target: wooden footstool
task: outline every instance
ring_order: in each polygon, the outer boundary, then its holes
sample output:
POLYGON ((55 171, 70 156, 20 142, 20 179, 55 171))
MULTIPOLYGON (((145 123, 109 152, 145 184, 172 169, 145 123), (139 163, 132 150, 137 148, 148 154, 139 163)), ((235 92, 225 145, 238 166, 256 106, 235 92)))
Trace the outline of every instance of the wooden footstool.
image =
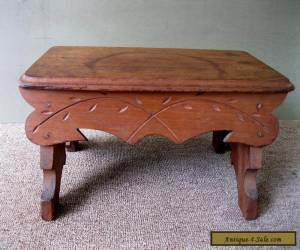
POLYGON ((40 162, 44 177, 41 201, 41 215, 44 220, 53 220, 55 213, 55 209, 58 202, 62 170, 66 157, 64 144, 68 143, 68 148, 74 151, 78 141, 87 140, 80 130, 84 128, 100 130, 111 133, 132 145, 148 135, 161 135, 178 144, 204 133, 213 131, 213 146, 218 153, 222 153, 231 148, 231 160, 236 174, 238 191, 238 202, 243 215, 247 219, 255 219, 257 215, 257 193, 256 174, 262 163, 262 147, 271 144, 278 134, 278 121, 272 114, 273 110, 282 103, 288 92, 295 89, 288 79, 246 52, 236 51, 180 49, 112 48, 90 47, 53 47, 28 69, 20 80, 20 90, 22 95, 29 104, 35 108, 26 121, 26 136, 34 143, 40 146, 40 162))

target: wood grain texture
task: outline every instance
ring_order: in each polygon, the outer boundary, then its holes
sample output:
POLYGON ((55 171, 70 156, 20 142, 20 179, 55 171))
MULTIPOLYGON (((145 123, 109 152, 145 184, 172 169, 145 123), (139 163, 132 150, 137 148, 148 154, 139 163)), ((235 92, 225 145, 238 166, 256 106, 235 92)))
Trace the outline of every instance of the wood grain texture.
POLYGON ((20 79, 20 86, 24 88, 56 89, 63 90, 119 91, 147 91, 192 92, 201 91, 212 92, 288 92, 294 88, 287 78, 249 54, 242 51, 205 50, 187 49, 128 48, 80 47, 53 47, 40 58, 37 62, 32 65, 20 79))
POLYGON ((110 133, 131 144, 135 144, 146 136, 153 135, 163 136, 176 143, 182 143, 192 138, 207 132, 213 132, 213 145, 217 153, 224 153, 229 142, 232 148, 231 159, 236 173, 239 196, 239 205, 245 218, 254 219, 257 215, 257 202, 256 171, 261 168, 262 146, 271 144, 278 135, 278 121, 272 114, 273 110, 282 103, 288 92, 294 88, 288 79, 246 52, 233 51, 171 49, 115 48, 79 47, 53 47, 43 56, 21 77, 20 92, 27 102, 35 109, 26 120, 26 135, 34 143, 41 146, 41 165, 44 175, 44 186, 42 195, 41 212, 43 219, 50 220, 54 218, 56 206, 58 202, 62 168, 65 163, 65 144, 70 143, 69 149, 74 150, 78 142, 86 139, 79 129, 95 129, 110 133))
POLYGON ((257 183, 256 178, 257 172, 262 166, 262 147, 252 147, 248 145, 238 143, 231 145, 232 149, 231 158, 232 163, 234 167, 237 180, 238 194, 238 203, 243 215, 246 219, 251 220, 256 219, 258 214, 258 200, 257 183))
POLYGON ((41 146, 40 151, 40 165, 43 172, 43 189, 41 197, 41 216, 43 220, 49 221, 54 219, 56 211, 57 206, 59 202, 59 195, 61 182, 62 170, 66 160, 65 146, 62 142, 62 144, 58 144, 53 146, 41 146))
POLYGON ((76 91, 58 91, 25 89, 21 88, 22 96, 36 109, 28 118, 26 122, 26 133, 28 138, 36 144, 46 146, 73 141, 86 140, 78 129, 85 128, 101 130, 112 134, 132 144, 136 143, 146 136, 154 134, 164 136, 176 143, 181 143, 200 134, 212 131, 225 130, 231 132, 224 138, 224 142, 237 142, 255 146, 261 146, 271 144, 278 134, 278 120, 270 114, 283 100, 287 94, 251 94, 233 93, 229 94, 207 93, 203 94, 191 93, 111 93, 76 91))

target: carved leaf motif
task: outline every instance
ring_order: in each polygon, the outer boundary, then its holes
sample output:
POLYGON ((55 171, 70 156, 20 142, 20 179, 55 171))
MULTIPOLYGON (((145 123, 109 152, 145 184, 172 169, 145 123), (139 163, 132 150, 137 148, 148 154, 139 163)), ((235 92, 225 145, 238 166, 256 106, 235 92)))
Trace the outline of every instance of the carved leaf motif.
POLYGON ((169 103, 172 99, 172 97, 170 96, 168 97, 164 100, 162 104, 165 105, 169 103))
POLYGON ((69 119, 68 118, 70 117, 70 112, 67 112, 63 117, 64 122, 65 121, 69 119))
POLYGON ((78 102, 82 100, 81 98, 77 97, 70 97, 70 101, 71 100, 74 102, 78 102))
POLYGON ((143 102, 139 99, 137 98, 135 99, 137 104, 142 105, 143 105, 143 102))
MULTIPOLYGON (((116 135, 130 143, 134 143, 150 131, 153 122, 161 125, 160 131, 177 143, 185 141, 196 133, 206 132, 208 122, 212 123, 210 128, 213 130, 214 120, 218 121, 218 130, 224 119, 227 119, 233 122, 226 125, 226 129, 234 132, 229 140, 236 141, 244 141, 245 126, 249 127, 249 132, 253 138, 247 137, 247 143, 253 143, 253 145, 262 145, 266 142, 268 143, 273 135, 273 121, 269 120, 259 119, 263 116, 257 113, 249 114, 230 104, 226 100, 224 104, 219 101, 204 99, 185 99, 173 102, 171 96, 165 96, 166 100, 160 97, 156 99, 158 105, 162 106, 160 109, 152 113, 139 105, 136 105, 125 100, 121 100, 114 97, 106 97, 87 99, 67 106, 48 116, 44 116, 40 113, 42 121, 34 128, 32 126, 28 131, 31 135, 31 140, 43 145, 49 145, 58 141, 65 142, 64 134, 60 132, 56 134, 56 129, 51 136, 45 134, 54 126, 61 131, 66 130, 70 124, 69 122, 63 122, 69 119, 72 112, 72 120, 74 127, 78 128, 83 127, 88 127, 86 122, 90 119, 93 119, 93 112, 99 107, 103 108, 106 116, 109 117, 127 112, 130 105, 132 117, 122 116, 115 117, 111 120, 114 122, 119 119, 134 120, 130 125, 132 129, 125 133, 116 131, 116 135), (163 114, 167 112, 180 111, 177 109, 195 110, 194 119, 201 119, 201 122, 197 121, 190 134, 182 135, 180 130, 176 126, 172 127, 172 119, 169 120, 169 114, 163 114), (115 113, 111 113, 111 107, 115 107, 115 113), (78 115, 87 119, 76 119, 78 115), (201 117, 206 111, 209 111, 205 117, 201 117), (243 123, 234 122, 234 121, 241 120, 243 123), (57 122, 61 122, 61 126, 57 126, 57 122), (110 104, 107 105, 101 102, 107 102, 110 104), (144 120, 138 121, 142 116, 144 120), (196 115, 202 114, 199 118, 196 115), (167 104, 164 108, 162 104, 167 104), (143 131, 145 127, 148 131, 143 131)), ((189 129, 189 120, 193 111, 188 112, 182 112, 179 120, 182 124, 179 125, 183 128, 189 129), (189 119, 184 120, 185 116, 189 119)), ((80 137, 77 131, 68 131, 74 140, 80 137)), ((109 131, 109 124, 99 124, 99 129, 103 129, 103 131, 109 131)), ((134 97, 133 101, 140 102, 134 97)), ((256 102, 252 104, 256 107, 256 102)), ((48 112, 48 109, 44 109, 48 112)))
POLYGON ((89 112, 92 112, 96 110, 97 106, 97 104, 95 104, 89 108, 89 112))
POLYGON ((124 113, 126 110, 127 112, 128 106, 126 106, 122 108, 119 110, 119 113, 124 113))
POLYGON ((45 110, 47 111, 42 111, 41 113, 45 115, 51 115, 55 112, 49 111, 45 110))
POLYGON ((190 105, 184 105, 184 109, 188 110, 192 110, 194 108, 190 105))
POLYGON ((214 110, 218 112, 222 111, 221 110, 221 109, 218 105, 214 104, 212 105, 214 110))
POLYGON ((243 114, 239 113, 237 113, 237 117, 241 122, 245 122, 245 118, 244 118, 243 114))

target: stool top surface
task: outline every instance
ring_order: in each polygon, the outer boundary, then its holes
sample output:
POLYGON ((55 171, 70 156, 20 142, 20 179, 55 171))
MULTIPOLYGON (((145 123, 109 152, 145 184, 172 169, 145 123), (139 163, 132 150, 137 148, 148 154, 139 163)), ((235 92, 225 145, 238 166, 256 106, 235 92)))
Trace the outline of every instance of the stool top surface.
POLYGON ((64 90, 116 91, 144 91, 195 92, 199 91, 210 92, 287 92, 293 90, 293 86, 286 77, 281 74, 246 52, 240 51, 216 50, 182 49, 144 48, 85 47, 84 47, 59 46, 51 48, 27 70, 20 80, 20 87, 29 88, 64 90))

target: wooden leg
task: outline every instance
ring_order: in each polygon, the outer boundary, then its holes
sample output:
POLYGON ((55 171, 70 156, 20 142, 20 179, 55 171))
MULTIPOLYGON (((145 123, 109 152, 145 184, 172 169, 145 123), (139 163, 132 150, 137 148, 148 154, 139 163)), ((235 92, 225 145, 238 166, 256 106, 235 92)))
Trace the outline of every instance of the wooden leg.
POLYGON ((230 150, 230 147, 228 143, 224 143, 223 140, 229 132, 227 131, 213 131, 213 137, 212 144, 214 148, 216 153, 221 154, 225 153, 225 152, 230 150))
POLYGON ((262 158, 262 148, 249 146, 244 144, 236 143, 238 144, 232 144, 231 160, 235 170, 237 180, 238 194, 238 203, 244 217, 249 220, 255 219, 257 218, 258 204, 258 198, 256 178, 257 171, 261 168, 262 158))
POLYGON ((63 165, 65 164, 66 157, 65 150, 65 144, 64 143, 51 146, 41 146, 40 151, 40 165, 43 172, 43 189, 41 197, 41 216, 43 220, 49 221, 54 219, 56 207, 59 201, 59 195, 63 165))
POLYGON ((78 151, 79 146, 79 142, 77 141, 70 141, 72 142, 67 142, 66 145, 66 150, 69 152, 74 152, 78 151))

